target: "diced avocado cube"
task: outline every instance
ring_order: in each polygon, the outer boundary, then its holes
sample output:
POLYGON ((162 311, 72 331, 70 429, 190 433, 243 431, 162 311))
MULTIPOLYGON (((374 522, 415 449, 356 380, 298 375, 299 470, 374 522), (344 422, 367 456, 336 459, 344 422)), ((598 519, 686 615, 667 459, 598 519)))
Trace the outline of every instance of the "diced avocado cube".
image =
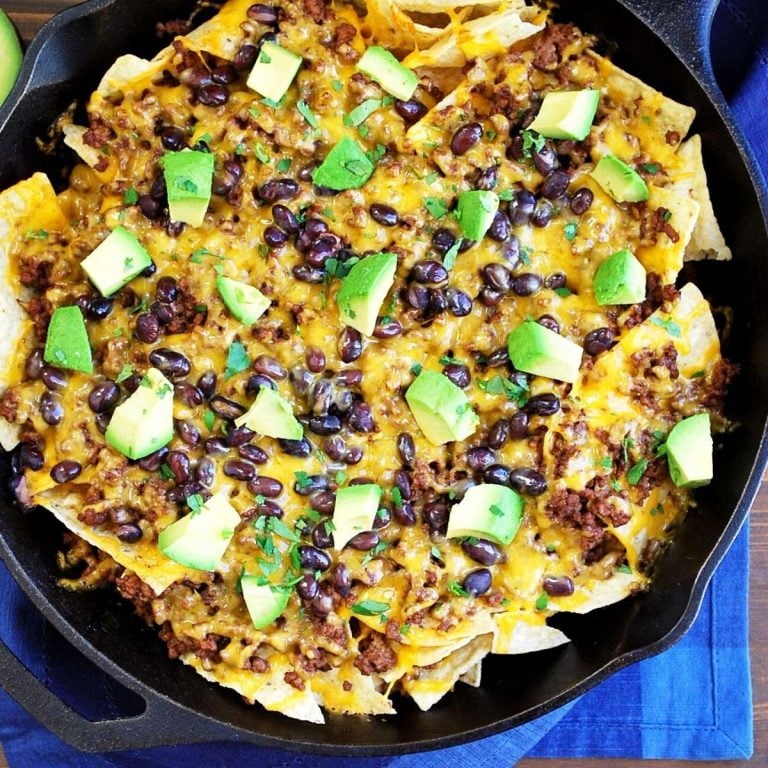
POLYGON ((599 90, 589 89, 577 91, 557 91, 548 93, 545 97, 534 121, 530 124, 529 129, 547 138, 581 141, 588 135, 599 103, 600 95, 599 90))
POLYGON ((0 106, 4 102, 14 85, 21 67, 23 56, 20 40, 15 28, 5 12, 0 9, 0 48, 3 52, 0 62, 0 106))
POLYGON ((646 270, 630 250, 624 249, 612 255, 601 264, 594 277, 593 286, 596 300, 599 305, 609 305, 632 304, 644 301, 646 294, 646 270))
POLYGON ((355 264, 344 279, 336 297, 342 322, 368 336, 373 335, 378 313, 393 283, 397 265, 397 255, 390 253, 378 253, 365 258, 355 264))
POLYGON ((333 534, 334 548, 339 552, 353 538, 359 533, 372 530, 383 490, 375 483, 345 487, 337 491, 333 517, 333 534))
POLYGON ((453 441, 464 440, 475 432, 479 419, 465 393, 444 375, 430 370, 422 370, 405 393, 405 398, 419 427, 427 439, 435 445, 440 445, 453 441))
POLYGON ((174 561, 188 567, 203 571, 213 571, 218 567, 240 521, 240 516, 230 503, 225 492, 219 492, 203 504, 198 511, 192 511, 167 527, 158 536, 158 547, 165 556, 174 561))
POLYGON ((248 411, 235 420, 237 426, 246 426, 253 431, 269 437, 296 440, 301 440, 303 436, 303 428, 294 415, 291 405, 280 394, 268 387, 262 387, 248 411))
POLYGON ((713 444, 711 433, 709 413, 702 413, 683 419, 674 426, 667 437, 666 446, 670 476, 677 487, 696 487, 708 484, 713 476, 713 444))
POLYGON ((122 226, 118 226, 81 262, 81 266, 91 281, 104 297, 110 297, 152 264, 151 257, 135 236, 122 226))
POLYGON ((170 152, 164 155, 161 161, 163 166, 167 189, 170 218, 175 221, 186 223, 193 227, 201 227, 210 201, 215 159, 212 153, 188 150, 178 152, 170 152))
POLYGON ((575 382, 578 377, 582 354, 582 348, 573 342, 534 321, 525 321, 511 332, 508 337, 508 351, 510 359, 517 370, 570 383, 575 382))
POLYGON ((373 46, 366 49, 356 66, 357 70, 365 74, 381 85, 383 89, 398 99, 406 101, 411 98, 418 84, 418 79, 415 73, 400 63, 394 55, 380 46, 373 46))
POLYGON ((598 163, 590 174, 606 193, 610 195, 616 202, 634 202, 647 201, 649 197, 649 189, 642 177, 633 169, 620 159, 612 155, 605 155, 598 163))
POLYGON ((217 288, 224 303, 236 318, 246 325, 251 325, 256 322, 271 305, 271 301, 260 291, 252 285, 219 275, 216 281, 217 288))
POLYGON ((272 42, 267 41, 262 44, 258 57, 247 79, 246 84, 249 88, 262 96, 275 102, 279 102, 288 90, 300 68, 303 61, 302 57, 272 42))
POLYGON ((459 226, 463 233, 469 240, 476 241, 481 240, 491 225, 498 210, 499 204, 499 198, 495 192, 483 190, 474 190, 460 193, 458 197, 457 212, 457 218, 459 226))
POLYGON ((512 489, 497 484, 479 484, 468 489, 460 502, 451 508, 446 536, 450 538, 473 537, 488 539, 502 545, 510 544, 520 527, 524 503, 520 495, 512 489))
POLYGON ((244 600, 254 627, 258 629, 263 629, 275 621, 284 612, 291 594, 288 590, 266 583, 264 577, 245 574, 241 577, 240 583, 244 600))
POLYGON ((357 142, 350 138, 345 136, 332 148, 320 166, 313 171, 312 178, 315 184, 338 191, 360 188, 368 181, 375 169, 374 165, 357 142))
POLYGON ((82 312, 78 306, 66 306, 57 308, 53 313, 49 323, 44 353, 45 361, 55 366, 86 373, 93 373, 92 352, 82 312))
POLYGON ((174 433, 173 410, 173 386, 158 369, 150 368, 136 390, 122 403, 115 408, 105 434, 107 443, 124 455, 133 460, 142 458, 158 450, 168 444, 173 438, 174 433))

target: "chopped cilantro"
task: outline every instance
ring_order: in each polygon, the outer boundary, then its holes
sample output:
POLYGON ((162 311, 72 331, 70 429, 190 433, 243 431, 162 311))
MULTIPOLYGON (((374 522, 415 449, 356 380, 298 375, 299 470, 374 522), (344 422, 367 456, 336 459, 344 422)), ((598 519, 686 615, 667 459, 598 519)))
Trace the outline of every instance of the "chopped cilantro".
POLYGON ((343 124, 349 127, 358 126, 364 122, 374 112, 382 106, 382 99, 369 98, 365 100, 356 107, 348 114, 343 117, 343 124))
POLYGON ((565 286, 561 286, 553 290, 557 295, 563 298, 567 298, 568 296, 572 295, 572 291, 565 286))
POLYGON ((423 366, 419 363, 414 363, 411 367, 410 371, 414 376, 418 376, 421 372, 423 370, 423 366))
POLYGON ((448 583, 448 589, 450 593, 456 596, 461 597, 469 597, 469 594, 458 581, 451 579, 448 583))
POLYGON ((492 141, 496 138, 497 134, 496 130, 490 129, 486 132, 486 137, 491 141, 492 141))
POLYGON ((646 125, 650 125, 651 123, 651 117, 648 115, 643 115, 641 118, 646 125))
POLYGON ((366 138, 369 136, 369 129, 366 125, 362 124, 358 126, 358 133, 359 133, 361 137, 366 138))
POLYGON ((670 318, 664 319, 658 316, 650 317, 650 322, 657 326, 665 329, 672 337, 679 338, 681 335, 681 329, 679 325, 670 318))
POLYGON ((282 158, 276 165, 277 170, 281 173, 286 173, 290 170, 292 162, 291 158, 282 158))
POLYGON ((531 247, 525 246, 520 247, 520 257, 523 264, 528 265, 534 249, 531 247))
POLYGON ((537 599, 535 605, 536 610, 543 611, 548 607, 548 594, 543 590, 537 599))
POLYGON ((437 181, 440 175, 437 171, 430 173, 424 177, 423 181, 428 184, 432 184, 437 181))
POLYGON ((311 127, 316 129, 319 128, 319 123, 317 119, 306 102, 302 100, 299 100, 296 105, 297 109, 305 120, 311 127))
POLYGON ((498 196, 501 201, 511 201, 515 199, 515 192, 510 189, 506 189, 499 192, 498 196))
POLYGON ((442 365, 456 364, 461 365, 463 364, 463 361, 452 356, 453 355, 446 354, 439 357, 439 363, 442 365))
POLYGON ((605 456, 600 460, 599 464, 604 468, 609 469, 611 468, 613 463, 611 457, 609 456, 605 456))
POLYGON ((572 241, 575 239, 578 229, 576 222, 572 222, 567 224, 564 228, 564 236, 567 241, 572 241))
POLYGON ((203 416, 203 420, 205 425, 210 432, 213 428, 215 420, 215 414, 211 409, 207 409, 203 416))
POLYGON ((131 187, 124 192, 123 200, 126 205, 133 205, 137 203, 139 198, 138 193, 135 188, 131 187))
POLYGON ((441 550, 435 545, 431 545, 430 551, 431 557, 440 562, 444 562, 443 556, 441 550))
POLYGON ((299 542, 299 536, 292 530, 278 517, 270 517, 271 525, 271 530, 277 535, 287 540, 295 542, 299 542))
POLYGON ((621 491, 621 485, 618 480, 614 479, 613 478, 610 482, 611 487, 614 491, 619 492, 621 491))
POLYGON ((160 468, 159 472, 161 477, 166 480, 172 480, 176 478, 174 474, 166 463, 163 463, 160 468))
POLYGON ((48 239, 49 235, 45 229, 28 229, 25 234, 25 239, 30 240, 43 240, 48 239))
POLYGON ((626 563, 624 563, 618 567, 617 570, 622 573, 629 574, 633 573, 632 572, 631 567, 626 563))
POLYGON ((448 208, 444 200, 440 198, 428 196, 424 198, 424 205, 431 215, 438 219, 444 217, 448 212, 448 208))
POLYGON ((622 445, 623 463, 627 464, 629 459, 628 452, 630 448, 634 447, 635 443, 634 439, 630 435, 626 435, 622 441, 622 445))
POLYGON ((270 162, 270 156, 268 152, 262 143, 257 141, 254 145, 254 152, 256 159, 265 164, 270 162))
POLYGON ((460 239, 457 239, 445 254, 443 260, 443 265, 449 272, 454 267, 461 243, 460 239))
POLYGON ((690 377, 691 379, 695 379, 704 377, 707 373, 703 370, 701 370, 694 372, 690 377))
POLYGON ((249 114, 250 115, 255 118, 257 118, 260 116, 261 112, 256 108, 251 107, 247 110, 249 114))
POLYGON ((647 163, 642 166, 645 171, 649 174, 654 175, 658 173, 660 169, 660 165, 657 163, 647 163))
POLYGON ((522 153, 525 158, 530 158, 532 154, 532 150, 535 152, 540 152, 545 145, 545 137, 530 130, 525 130, 522 134, 523 142, 522 153))
POLYGON ((407 622, 403 624, 402 624, 400 628, 400 634, 406 636, 410 630, 411 626, 411 624, 407 622))
POLYGON ((225 374, 225 379, 228 379, 237 374, 247 369, 251 362, 247 352, 243 344, 239 341, 233 341, 228 350, 225 374))
POLYGON ((117 384, 124 381, 133 375, 134 371, 133 367, 130 363, 125 363, 122 367, 115 380, 117 384))
POLYGON ((523 405, 527 400, 527 387, 502 376, 498 374, 493 377, 485 380, 481 379, 477 381, 478 387, 487 394, 494 395, 506 394, 509 399, 518 403, 518 405, 523 405))
POLYGON ((294 474, 296 482, 296 486, 300 489, 305 489, 309 488, 312 484, 312 480, 309 474, 305 471, 296 471, 294 474))
POLYGON ((341 92, 342 91, 344 87, 343 83, 339 80, 338 79, 334 79, 331 84, 332 88, 337 92, 341 92))
POLYGON ((663 219, 666 223, 667 222, 671 219, 672 215, 671 211, 667 209, 661 209, 664 211, 663 215, 663 219))
POLYGON ((367 152, 366 151, 366 155, 370 161, 370 162, 375 164, 385 156, 386 152, 386 146, 381 144, 377 144, 375 148, 367 152))
POLYGON ((186 503, 188 507, 191 511, 191 515, 196 515, 200 513, 204 504, 204 498, 199 494, 192 494, 186 499, 186 503))
POLYGON ((652 508, 650 512, 651 516, 655 516, 657 515, 664 514, 664 508, 662 503, 660 503, 656 505, 656 506, 652 508))
POLYGON ((335 480, 336 484, 340 486, 344 484, 348 477, 347 473, 342 470, 338 470, 335 475, 335 480))
POLYGON ((242 143, 238 143, 235 149, 235 155, 240 156, 244 154, 246 150, 246 146, 242 143))
POLYGON ((266 105, 273 108, 279 108, 283 106, 285 95, 279 100, 275 100, 268 98, 264 98, 260 101, 266 105))
POLYGON ((394 503, 398 508, 402 508, 403 504, 403 501, 401 489, 398 487, 392 487, 391 493, 392 499, 394 503))
POLYGON ((366 599, 352 604, 351 607, 352 612, 360 615, 369 616, 380 615, 390 610, 390 604, 370 599, 366 599))
POLYGON ((627 474, 627 482, 632 486, 637 486, 648 467, 648 460, 644 458, 630 468, 627 474))

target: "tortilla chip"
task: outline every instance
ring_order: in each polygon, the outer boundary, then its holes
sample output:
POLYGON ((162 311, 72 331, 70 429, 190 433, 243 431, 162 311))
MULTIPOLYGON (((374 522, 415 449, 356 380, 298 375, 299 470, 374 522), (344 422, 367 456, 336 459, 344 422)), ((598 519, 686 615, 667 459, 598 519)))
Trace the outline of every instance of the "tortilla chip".
POLYGON ((71 148, 90 167, 95 168, 102 160, 104 156, 99 150, 87 144, 84 140, 84 136, 87 131, 86 127, 75 125, 68 125, 63 128, 64 138, 64 144, 71 148))
POLYGON ((253 4, 248 0, 229 0, 219 11, 215 16, 192 31, 182 39, 191 47, 205 51, 221 58, 232 60, 244 41, 245 34, 240 27, 241 20, 247 16, 247 10, 253 4))
POLYGON ((397 664, 391 669, 381 674, 382 680, 389 684, 393 683, 414 667, 426 667, 437 663, 470 642, 471 638, 466 637, 452 643, 444 645, 420 647, 413 647, 402 645, 395 646, 397 653, 397 664))
POLYGON ((492 652, 502 654, 517 654, 533 652, 552 648, 569 642, 569 638, 560 631, 546 624, 542 615, 540 624, 533 623, 532 619, 521 619, 519 613, 505 612, 495 616, 497 628, 494 633, 493 640, 492 652))
POLYGON ((577 590, 572 596, 565 598, 560 598, 555 602, 551 602, 549 606, 556 610, 572 613, 583 614, 614 604, 643 589, 647 582, 645 578, 633 573, 627 573, 617 570, 611 577, 603 581, 595 581, 591 587, 577 590))
POLYGON ((697 202, 700 208, 699 216, 685 251, 685 260, 699 260, 703 259, 730 260, 733 255, 726 243, 716 218, 711 202, 703 160, 701 139, 699 135, 695 135, 680 145, 677 154, 683 167, 675 176, 669 188, 679 194, 688 197, 697 202))
POLYGON ((340 714, 361 715, 367 714, 374 715, 396 714, 395 710, 387 696, 376 689, 376 681, 372 675, 363 675, 353 664, 348 662, 341 667, 324 672, 316 671, 311 678, 312 691, 321 698, 326 709, 340 714))
POLYGON ((98 85, 97 92, 106 98, 110 99, 119 96, 127 84, 136 79, 145 76, 152 68, 153 62, 136 56, 132 54, 128 54, 119 57, 106 72, 98 85))
POLYGON ((482 678, 482 662, 479 662, 465 673, 459 677, 459 681, 468 685, 476 688, 480 687, 482 678))

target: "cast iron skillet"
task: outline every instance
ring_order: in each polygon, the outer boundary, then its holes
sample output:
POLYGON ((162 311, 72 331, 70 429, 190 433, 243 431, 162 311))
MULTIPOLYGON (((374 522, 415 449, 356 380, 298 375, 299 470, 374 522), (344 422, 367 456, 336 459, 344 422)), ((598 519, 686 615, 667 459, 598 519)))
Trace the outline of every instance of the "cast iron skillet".
MULTIPOLYGON (((715 207, 735 256, 733 265, 699 264, 693 275, 715 304, 733 306, 736 316, 726 353, 743 367, 730 398, 730 415, 741 423, 739 431, 721 442, 715 459, 716 482, 699 494, 700 507, 692 512, 660 566, 651 592, 584 617, 558 617, 557 623, 574 641, 565 647, 522 657, 492 657, 484 663, 482 688, 460 687, 429 713, 420 713, 410 701, 399 702, 399 716, 374 719, 331 717, 325 728, 301 723, 242 704, 237 696, 206 682, 189 669, 167 660, 163 643, 133 615, 132 609, 111 595, 72 594, 56 587, 53 556, 58 536, 46 512, 23 514, 12 503, 4 482, 0 491, 0 555, 26 593, 58 631, 106 672, 146 700, 143 713, 116 720, 89 722, 58 700, 0 644, 0 682, 20 703, 58 735, 83 750, 99 751, 218 740, 242 740, 291 750, 342 755, 379 755, 434 749, 488 736, 542 715, 580 694, 623 666, 661 651, 679 639, 695 619, 709 577, 746 518, 768 456, 765 442, 768 401, 768 281, 764 261, 768 240, 765 227, 766 199, 754 164, 719 92, 709 62, 709 32, 717 0, 562 0, 560 15, 619 44, 616 61, 669 95, 697 108, 695 131, 701 132, 715 207)), ((121 51, 152 54, 154 22, 187 13, 191 0, 92 0, 53 19, 31 45, 21 78, 0 117, 0 188, 43 167, 56 174, 56 166, 39 156, 34 140, 75 95, 83 98, 96 84, 96 79, 121 51)), ((0 472, 8 473, 8 457, 3 458, 0 472)))

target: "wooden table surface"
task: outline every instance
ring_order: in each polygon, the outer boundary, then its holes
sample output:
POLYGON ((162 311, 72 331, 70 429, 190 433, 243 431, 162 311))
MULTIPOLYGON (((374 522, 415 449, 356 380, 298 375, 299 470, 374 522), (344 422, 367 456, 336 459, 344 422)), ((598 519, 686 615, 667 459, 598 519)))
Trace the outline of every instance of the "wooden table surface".
MULTIPOLYGON (((744 766, 768 768, 768 630, 768 522, 768 475, 766 475, 753 509, 751 522, 750 631, 754 710, 755 752, 751 761, 711 762, 706 765, 733 768, 744 766)), ((78 3, 73 0, 0 0, 0 7, 7 11, 17 26, 24 40, 28 41, 44 21, 56 12, 78 3)), ((518 768, 610 768, 634 768, 638 761, 594 760, 539 760, 525 759, 518 764, 518 768)), ((682 768, 691 764, 681 761, 653 761, 654 768, 682 768)), ((0 768, 8 767, 0 750, 0 768)), ((23 768, 40 768, 37 766, 24 766, 23 768)))

